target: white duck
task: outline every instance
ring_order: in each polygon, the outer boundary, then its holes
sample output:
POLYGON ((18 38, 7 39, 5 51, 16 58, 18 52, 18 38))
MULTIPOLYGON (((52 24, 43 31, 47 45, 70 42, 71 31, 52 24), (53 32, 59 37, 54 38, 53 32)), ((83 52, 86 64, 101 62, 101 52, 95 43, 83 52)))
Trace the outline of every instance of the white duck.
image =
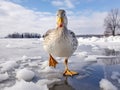
POLYGON ((69 70, 68 67, 68 58, 74 53, 77 48, 78 44, 78 42, 74 33, 74 32, 71 31, 67 29, 67 19, 66 15, 65 10, 60 9, 59 11, 58 9, 57 16, 57 28, 56 28, 52 30, 48 30, 44 36, 43 35, 44 40, 43 45, 44 49, 48 52, 50 57, 49 60, 49 66, 56 67, 56 63, 57 64, 59 63, 52 57, 55 56, 60 57, 64 57, 65 59, 64 63, 65 65, 65 70, 63 74, 64 75, 68 76, 72 76, 78 74, 77 72, 69 70))

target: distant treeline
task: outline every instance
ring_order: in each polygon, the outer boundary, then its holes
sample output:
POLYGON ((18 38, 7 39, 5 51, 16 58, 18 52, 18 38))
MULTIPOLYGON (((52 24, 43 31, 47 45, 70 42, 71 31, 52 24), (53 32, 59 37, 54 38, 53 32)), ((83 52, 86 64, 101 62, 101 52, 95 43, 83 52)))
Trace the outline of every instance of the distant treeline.
POLYGON ((40 38, 42 36, 40 34, 36 33, 20 33, 14 32, 16 33, 9 34, 4 38, 40 38))
POLYGON ((101 34, 89 34, 87 35, 76 35, 76 37, 82 37, 86 38, 91 37, 98 37, 99 38, 105 36, 101 34))

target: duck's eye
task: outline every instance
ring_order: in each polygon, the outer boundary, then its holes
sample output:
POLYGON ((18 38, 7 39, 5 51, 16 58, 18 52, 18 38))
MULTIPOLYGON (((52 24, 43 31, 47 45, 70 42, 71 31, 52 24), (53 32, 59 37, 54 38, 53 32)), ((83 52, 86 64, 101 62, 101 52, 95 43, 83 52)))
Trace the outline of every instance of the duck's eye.
POLYGON ((65 14, 62 15, 65 16, 65 14))

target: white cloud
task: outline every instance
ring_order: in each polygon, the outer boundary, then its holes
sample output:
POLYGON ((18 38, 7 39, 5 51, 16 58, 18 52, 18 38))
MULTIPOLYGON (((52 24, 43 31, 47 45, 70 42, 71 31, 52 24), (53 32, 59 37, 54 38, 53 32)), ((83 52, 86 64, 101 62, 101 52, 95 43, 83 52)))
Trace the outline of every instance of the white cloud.
POLYGON ((6 33, 19 32, 37 32, 42 33, 49 28, 56 26, 54 25, 55 23, 51 23, 51 21, 54 21, 55 22, 55 20, 51 13, 47 12, 35 12, 31 10, 29 10, 19 5, 15 4, 11 2, 5 1, 1 1, 0 4, 0 36, 3 35, 8 34, 6 33))
MULTIPOLYGON (((17 4, 10 2, 2 0, 1 2, 0 0, 0 37, 9 33, 18 32, 36 32, 41 34, 45 33, 48 29, 55 28, 56 26, 56 19, 55 15, 57 14, 53 14, 49 12, 38 12, 31 10, 25 8, 17 4)), ((68 19, 68 28, 72 30, 77 34, 81 34, 98 33, 103 33, 104 31, 103 25, 103 21, 106 15, 106 12, 95 12, 91 11, 90 13, 88 12, 86 16, 86 12, 82 12, 82 14, 78 12, 67 11, 68 19)))
POLYGON ((68 8, 74 8, 75 7, 71 0, 65 0, 65 2, 68 8))
POLYGON ((75 3, 74 4, 72 0, 62 0, 64 1, 60 0, 54 0, 50 2, 52 3, 51 4, 58 7, 69 8, 70 8, 70 9, 75 7, 75 4, 74 6, 75 3))
POLYGON ((83 11, 83 15, 70 16, 69 19, 69 28, 75 31, 77 35, 78 34, 97 34, 95 33, 99 34, 103 34, 104 30, 103 24, 104 22, 104 18, 105 18, 107 13, 105 12, 93 12, 89 13, 89 17, 88 15, 85 16, 83 11))
POLYGON ((65 4, 61 1, 57 1, 55 0, 51 2, 54 6, 63 6, 65 4))

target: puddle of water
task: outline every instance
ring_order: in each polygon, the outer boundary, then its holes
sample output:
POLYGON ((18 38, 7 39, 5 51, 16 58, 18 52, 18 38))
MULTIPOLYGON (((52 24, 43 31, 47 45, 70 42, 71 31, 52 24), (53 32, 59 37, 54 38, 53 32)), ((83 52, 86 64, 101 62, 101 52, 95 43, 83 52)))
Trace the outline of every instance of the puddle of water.
POLYGON ((74 78, 68 77, 68 78, 63 80, 60 85, 60 81, 57 85, 57 83, 51 88, 48 90, 103 90, 99 87, 99 83, 103 78, 108 80, 114 85, 118 88, 118 90, 120 89, 120 83, 119 79, 120 81, 120 75, 118 78, 119 80, 113 80, 111 77, 113 73, 113 72, 117 72, 120 73, 120 59, 119 54, 120 56, 120 51, 111 50, 107 49, 105 49, 104 54, 105 56, 109 56, 107 57, 105 57, 97 58, 97 62, 92 63, 94 64, 89 64, 89 65, 83 68, 83 71, 79 71, 78 69, 78 71, 80 74, 76 76, 72 77, 74 78))
POLYGON ((89 65, 85 70, 86 71, 82 70, 84 71, 78 71, 79 73, 80 74, 73 77, 64 77, 64 80, 62 82, 64 83, 59 84, 59 81, 57 85, 57 83, 51 88, 48 90, 100 90, 99 85, 99 81, 100 83, 101 78, 104 78, 104 72, 102 67, 100 66, 102 65, 91 65, 90 67, 89 65), (90 69, 92 70, 88 69, 88 67, 93 69, 90 69))

